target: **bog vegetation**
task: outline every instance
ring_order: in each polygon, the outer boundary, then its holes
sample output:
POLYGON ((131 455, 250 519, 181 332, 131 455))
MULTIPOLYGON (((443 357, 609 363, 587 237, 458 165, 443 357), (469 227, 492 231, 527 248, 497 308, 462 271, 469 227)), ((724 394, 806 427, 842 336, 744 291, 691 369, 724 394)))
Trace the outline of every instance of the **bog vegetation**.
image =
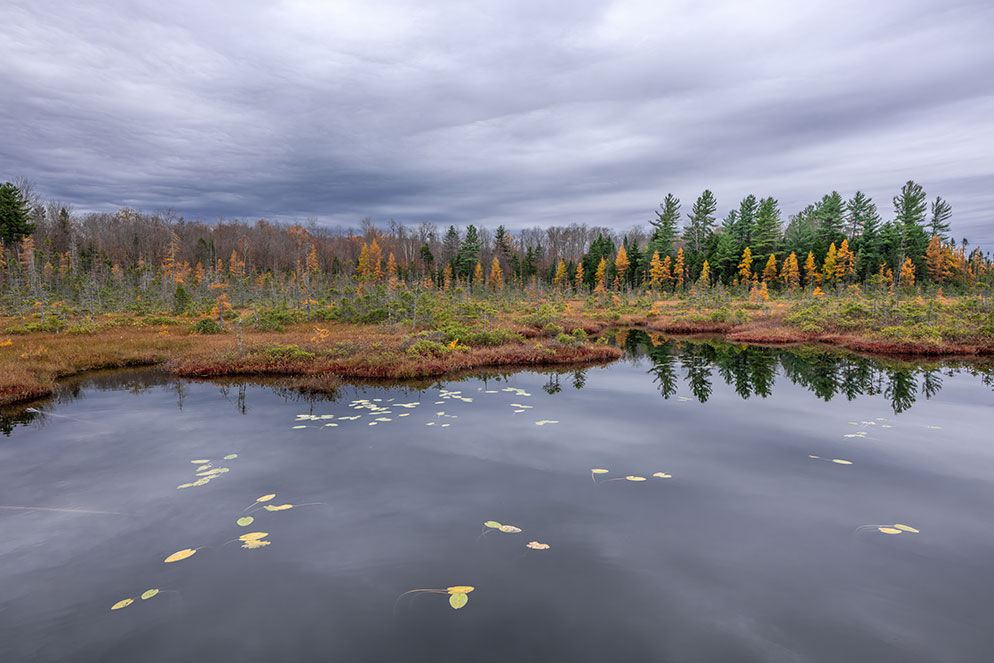
MULTIPOLYGON (((994 282, 991 255, 950 237, 951 206, 940 197, 929 200, 921 186, 909 180, 894 197, 891 219, 884 221, 874 202, 859 191, 847 200, 835 191, 785 219, 775 198, 748 196, 719 223, 715 195, 705 190, 684 216, 679 199, 668 194, 648 224, 625 233, 583 225, 527 229, 513 234, 504 229, 390 225, 379 229, 366 219, 358 231, 256 221, 205 223, 124 208, 114 213, 77 214, 66 204, 41 201, 27 184, 0 186, 0 346, 15 346, 20 334, 98 335, 114 330, 121 339, 139 337, 144 355, 107 363, 159 361, 178 350, 163 341, 156 352, 150 339, 225 337, 234 353, 213 352, 185 362, 187 374, 214 375, 227 372, 338 371, 346 375, 426 374, 489 362, 606 359, 610 353, 591 354, 587 336, 612 325, 640 325, 671 332, 724 332, 739 340, 768 341, 824 340, 867 350, 988 352, 994 349, 994 322, 989 297, 994 282), (498 350, 514 346, 515 354, 498 357, 498 350), (371 329, 386 331, 369 343, 371 329)), ((52 375, 104 364, 79 360, 49 369, 52 375)), ((25 364, 39 348, 15 347, 5 359, 25 364)))

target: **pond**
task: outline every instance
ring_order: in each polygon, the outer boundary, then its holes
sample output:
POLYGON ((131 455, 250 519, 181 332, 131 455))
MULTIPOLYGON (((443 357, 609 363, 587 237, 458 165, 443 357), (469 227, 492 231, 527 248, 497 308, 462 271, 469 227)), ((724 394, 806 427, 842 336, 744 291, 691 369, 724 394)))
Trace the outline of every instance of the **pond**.
POLYGON ((662 338, 632 331, 613 339, 628 351, 624 361, 582 370, 484 375, 426 385, 346 386, 329 396, 306 396, 270 385, 182 381, 150 370, 95 375, 66 386, 55 399, 0 420, 0 660, 7 661, 881 661, 990 660, 994 635, 987 622, 994 598, 990 561, 994 556, 994 451, 991 366, 962 363, 877 361, 822 349, 786 350, 662 338))

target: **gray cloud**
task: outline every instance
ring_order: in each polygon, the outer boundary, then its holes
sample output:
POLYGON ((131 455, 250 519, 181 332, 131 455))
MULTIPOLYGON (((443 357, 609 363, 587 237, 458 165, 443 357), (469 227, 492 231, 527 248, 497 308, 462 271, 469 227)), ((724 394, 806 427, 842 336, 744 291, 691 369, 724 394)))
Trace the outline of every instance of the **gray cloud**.
POLYGON ((873 196, 886 219, 899 186, 912 177, 954 205, 954 232, 990 246, 994 241, 994 46, 994 8, 986 2, 884 1, 719 3, 677 2, 415 2, 177 2, 12 2, 0 22, 0 86, 0 178, 29 177, 43 194, 91 210, 171 208, 189 217, 308 218, 348 225, 367 215, 379 220, 525 225, 583 222, 626 228, 645 221, 668 190, 681 197, 686 209, 704 187, 714 190, 724 212, 748 193, 776 196, 789 214, 835 188, 847 196, 859 188, 873 196))

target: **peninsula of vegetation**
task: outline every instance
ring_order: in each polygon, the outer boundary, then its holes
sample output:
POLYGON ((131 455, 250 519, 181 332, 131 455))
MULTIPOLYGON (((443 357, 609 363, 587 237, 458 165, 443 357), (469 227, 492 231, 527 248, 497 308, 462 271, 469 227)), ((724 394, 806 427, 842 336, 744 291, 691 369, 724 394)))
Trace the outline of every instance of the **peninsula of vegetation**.
POLYGON ((693 204, 681 229, 681 201, 668 194, 648 226, 620 234, 608 228, 575 225, 508 232, 502 225, 493 232, 472 225, 440 231, 433 225, 376 227, 366 220, 358 232, 260 222, 195 223, 175 216, 122 209, 114 213, 75 214, 68 205, 40 200, 25 182, 0 185, 0 405, 49 395, 59 378, 91 369, 159 364, 178 375, 204 377, 232 375, 292 376, 300 388, 326 389, 339 378, 400 378, 436 376, 481 367, 611 361, 622 354, 601 331, 636 326, 663 334, 720 334, 734 341, 757 343, 827 343, 867 352, 921 354, 994 354, 994 313, 990 299, 994 278, 990 255, 950 236, 951 206, 939 196, 930 201, 921 186, 909 180, 893 199, 893 217, 884 223, 873 201, 860 191, 847 200, 835 191, 784 220, 775 198, 748 196, 718 224, 716 197, 706 189, 693 204))

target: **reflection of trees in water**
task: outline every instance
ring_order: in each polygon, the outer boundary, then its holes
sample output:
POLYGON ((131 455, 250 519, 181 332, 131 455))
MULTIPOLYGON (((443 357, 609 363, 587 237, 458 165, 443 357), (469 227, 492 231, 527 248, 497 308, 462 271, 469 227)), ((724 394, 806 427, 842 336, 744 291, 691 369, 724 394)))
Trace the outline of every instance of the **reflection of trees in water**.
POLYGON ((676 341, 658 338, 640 330, 631 330, 618 342, 632 360, 644 355, 653 362, 648 371, 665 399, 677 393, 677 374, 675 368, 678 361, 686 375, 686 382, 692 394, 701 402, 707 401, 712 392, 713 370, 744 399, 756 395, 764 398, 771 395, 778 371, 793 383, 805 388, 827 402, 840 395, 851 401, 858 396, 884 394, 896 414, 902 412, 914 405, 919 392, 928 400, 942 389, 942 370, 949 376, 963 372, 979 377, 986 385, 994 387, 994 367, 972 365, 935 367, 891 366, 881 361, 849 354, 805 348, 795 350, 741 345, 711 340, 676 341))

